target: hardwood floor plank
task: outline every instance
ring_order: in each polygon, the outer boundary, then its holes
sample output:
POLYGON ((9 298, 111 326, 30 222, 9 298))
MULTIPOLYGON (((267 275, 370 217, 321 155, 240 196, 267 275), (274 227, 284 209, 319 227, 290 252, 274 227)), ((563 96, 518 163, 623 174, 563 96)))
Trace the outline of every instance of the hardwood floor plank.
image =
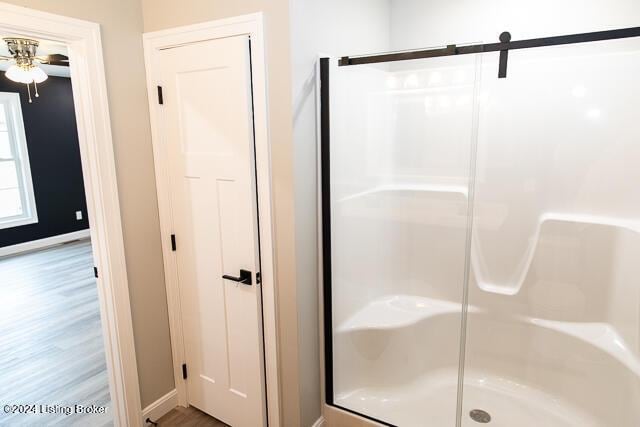
POLYGON ((186 408, 178 406, 157 421, 159 427, 229 427, 229 426, 192 406, 186 408))
POLYGON ((2 302, 0 313, 0 404, 98 405, 108 407, 106 414, 6 414, 0 410, 0 426, 108 426, 113 425, 96 281, 93 275, 93 262, 90 241, 80 241, 30 253, 0 259, 0 298, 2 302))

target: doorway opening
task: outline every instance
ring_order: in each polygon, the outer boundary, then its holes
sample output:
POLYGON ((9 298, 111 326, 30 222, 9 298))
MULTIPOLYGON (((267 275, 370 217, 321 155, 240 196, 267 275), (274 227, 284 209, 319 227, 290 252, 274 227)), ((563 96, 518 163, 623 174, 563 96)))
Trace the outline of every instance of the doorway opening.
MULTIPOLYGON (((73 290, 69 282, 65 297, 80 296, 84 291, 86 300, 77 307, 77 311, 94 309, 81 323, 86 327, 98 323, 102 338, 102 363, 97 361, 94 378, 102 387, 93 398, 88 392, 80 392, 87 402, 94 401, 94 406, 84 407, 81 401, 69 409, 65 406, 35 407, 26 401, 4 402, 17 405, 17 410, 72 412, 68 416, 82 412, 111 416, 103 424, 139 425, 141 421, 140 399, 120 212, 104 65, 99 24, 12 5, 0 2, 0 34, 15 40, 6 52, 11 66, 18 66, 9 73, 14 80, 22 84, 26 102, 8 119, 10 125, 19 130, 15 117, 18 110, 26 121, 28 107, 40 108, 54 99, 56 78, 65 78, 45 69, 47 65, 68 66, 72 96, 64 96, 76 126, 76 138, 81 166, 80 177, 74 175, 73 182, 81 181, 82 194, 86 199, 86 206, 70 211, 73 224, 85 222, 85 228, 77 231, 62 227, 50 236, 21 242, 13 241, 0 251, 5 256, 28 252, 20 265, 26 264, 40 268, 37 279, 44 283, 55 283, 54 266, 65 269, 64 280, 81 282, 80 288, 73 290), (53 262, 48 268, 37 263, 43 258, 51 258, 52 252, 65 261, 53 262), (24 39, 43 43, 41 52, 33 52, 33 42, 18 42, 14 39, 24 39), (46 52, 45 45, 66 49, 66 53, 46 52), (23 50, 19 56, 15 54, 16 44, 23 50), (107 375, 107 393, 102 378, 107 375), (54 245, 40 253, 32 252, 54 245)), ((35 157, 29 157, 29 166, 22 160, 31 154, 31 147, 25 148, 22 155, 18 142, 11 144, 4 172, 9 171, 6 199, 10 201, 13 211, 4 213, 15 228, 24 225, 34 230, 48 216, 42 208, 50 205, 39 197, 39 185, 34 179, 35 157)), ((62 154, 55 150, 48 153, 48 163, 67 169, 62 154)), ((34 281, 35 291, 27 291, 19 286, 17 298, 42 297, 34 281)), ((84 347, 85 353, 95 352, 95 360, 100 360, 100 339, 92 340, 95 348, 84 347)), ((44 301, 51 306, 64 298, 48 288, 52 297, 44 301)), ((57 391, 72 392, 74 379, 63 385, 57 384, 57 391)), ((65 341, 59 336, 58 350, 70 349, 72 339, 65 341)), ((54 201, 59 204, 72 197, 70 189, 54 201)), ((56 379, 72 371, 69 365, 56 373, 56 379)), ((0 330, 0 340, 11 338, 9 331, 0 330)), ((74 316, 73 303, 69 303, 65 315, 74 316)), ((35 320, 39 317, 25 311, 18 314, 35 320)), ((65 109, 57 104, 54 119, 65 109)), ((10 323, 14 329, 24 326, 19 321, 10 323)), ((31 419, 21 424, 45 423, 31 419)), ((43 185, 56 186, 55 181, 45 181, 43 185)), ((26 131, 24 146, 29 144, 26 131)), ((10 383, 8 390, 18 389, 10 383)), ((8 262, 6 269, 15 271, 8 262)), ((61 420, 62 425, 68 425, 68 420, 61 420)), ((37 378, 38 371, 29 373, 37 378)), ((26 277, 17 281, 24 284, 26 277)), ((74 161, 79 161, 77 151, 74 161)), ((75 361, 67 360, 68 365, 75 361)), ((29 340, 23 336, 18 339, 29 340)))
POLYGON ((0 420, 3 424, 20 425, 82 424, 96 426, 111 425, 113 421, 96 274, 88 215, 67 48, 64 44, 46 40, 18 37, 14 34, 2 34, 6 41, 0 44, 0 55, 7 59, 0 62, 0 73, 8 78, 0 78, 0 278, 0 298, 5 306, 0 312, 1 347, 0 354, 0 380, 3 402, 10 406, 2 414, 0 420), (33 62, 23 67, 16 64, 18 58, 26 52, 16 48, 15 41, 35 47, 30 58, 33 62), (41 74, 33 81, 11 74, 16 66, 25 74, 37 69, 41 74))

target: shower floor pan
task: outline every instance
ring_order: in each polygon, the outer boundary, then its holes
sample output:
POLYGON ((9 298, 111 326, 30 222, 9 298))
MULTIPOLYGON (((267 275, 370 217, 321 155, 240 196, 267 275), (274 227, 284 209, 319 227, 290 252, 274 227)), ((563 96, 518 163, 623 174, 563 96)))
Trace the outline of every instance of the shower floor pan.
MULTIPOLYGON (((640 366, 635 347, 627 343, 613 326, 607 323, 563 322, 493 313, 470 306, 467 324, 462 419, 462 426, 483 425, 470 417, 471 410, 485 411, 492 418, 486 425, 505 427, 636 427, 640 414, 640 366)), ((334 352, 340 362, 336 364, 335 403, 339 406, 399 426, 455 427, 459 352, 460 306, 448 302, 404 295, 394 295, 370 303, 340 325, 335 336, 334 352)))
MULTIPOLYGON (((462 418, 462 425, 470 427, 483 425, 470 418, 471 410, 479 409, 486 411, 492 418, 486 425, 494 427, 573 427, 577 426, 586 427, 604 426, 595 419, 584 413, 580 409, 561 402, 556 398, 537 390, 496 377, 483 376, 476 373, 466 373, 462 418)), ((424 377, 409 386, 393 388, 366 388, 339 395, 335 401, 338 405, 402 427, 455 427, 455 406, 457 387, 457 371, 452 371, 424 377)))

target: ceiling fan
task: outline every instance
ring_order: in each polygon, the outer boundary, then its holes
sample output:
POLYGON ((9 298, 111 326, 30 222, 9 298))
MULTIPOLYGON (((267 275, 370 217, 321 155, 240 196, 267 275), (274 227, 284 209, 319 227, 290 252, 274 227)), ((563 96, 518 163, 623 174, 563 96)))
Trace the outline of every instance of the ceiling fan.
POLYGON ((26 84, 30 103, 32 102, 30 88, 30 84, 33 83, 35 90, 35 96, 39 98, 37 84, 45 81, 49 77, 38 64, 43 64, 63 66, 69 66, 69 60, 67 56, 59 54, 55 54, 43 56, 37 56, 36 53, 39 43, 37 40, 22 38, 3 38, 4 41, 11 56, 0 56, 0 60, 15 61, 5 73, 6 77, 13 81, 26 84))

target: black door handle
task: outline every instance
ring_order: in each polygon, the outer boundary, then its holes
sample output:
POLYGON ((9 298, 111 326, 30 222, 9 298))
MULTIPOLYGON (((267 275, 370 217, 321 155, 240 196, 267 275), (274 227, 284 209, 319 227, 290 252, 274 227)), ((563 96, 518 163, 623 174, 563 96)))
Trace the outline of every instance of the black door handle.
POLYGON ((240 276, 236 277, 228 275, 223 275, 222 278, 228 280, 229 280, 247 285, 252 285, 252 274, 250 271, 241 269, 240 272, 240 276))

